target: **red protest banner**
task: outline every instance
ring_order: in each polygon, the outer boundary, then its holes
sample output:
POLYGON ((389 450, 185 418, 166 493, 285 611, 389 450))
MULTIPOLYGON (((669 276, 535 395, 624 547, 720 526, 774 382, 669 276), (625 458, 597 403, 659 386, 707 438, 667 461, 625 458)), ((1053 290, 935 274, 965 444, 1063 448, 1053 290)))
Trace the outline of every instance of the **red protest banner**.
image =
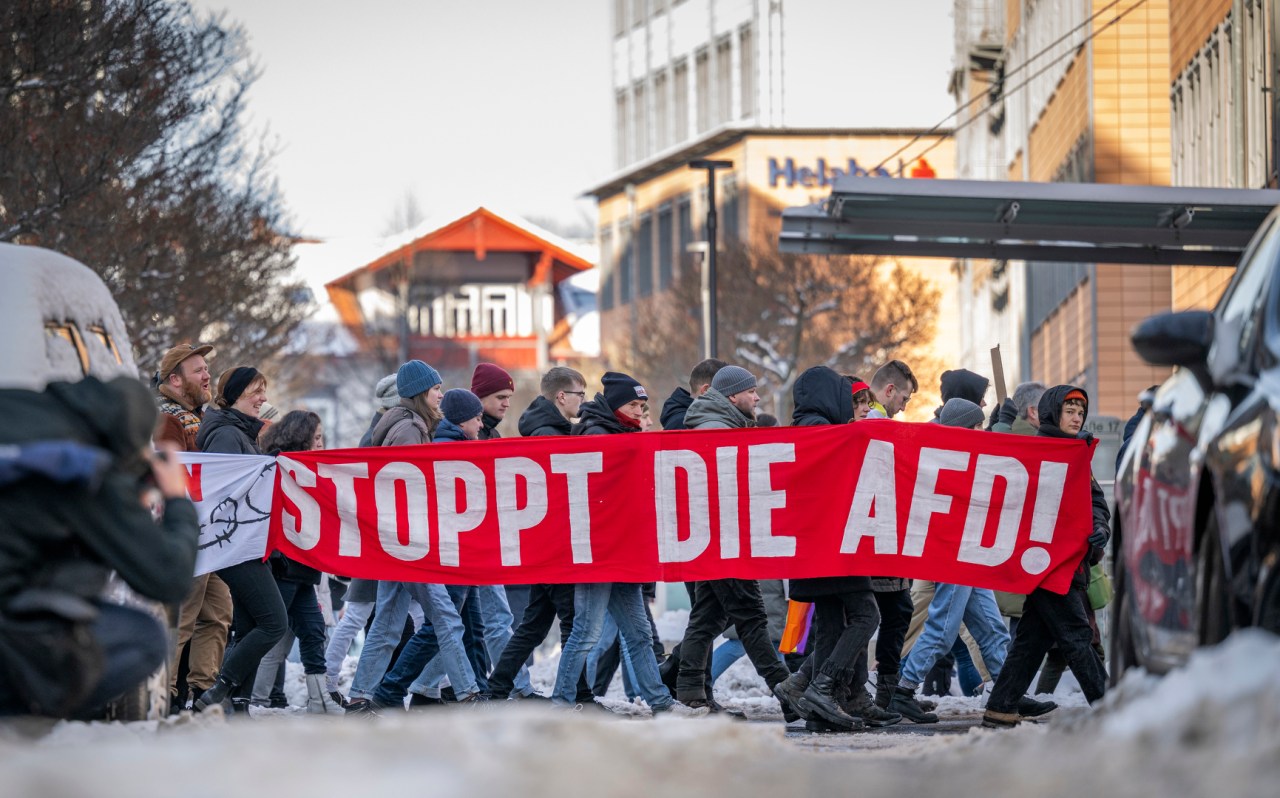
POLYGON ((719 578, 795 578, 857 574, 919 578, 1026 593, 1039 585, 1065 594, 1091 531, 1090 446, 1077 442, 884 421, 866 421, 842 426, 670 432, 513 439, 417 446, 290 453, 279 457, 268 548, 328 572, 369 578, 456 584, 699 580, 719 578))

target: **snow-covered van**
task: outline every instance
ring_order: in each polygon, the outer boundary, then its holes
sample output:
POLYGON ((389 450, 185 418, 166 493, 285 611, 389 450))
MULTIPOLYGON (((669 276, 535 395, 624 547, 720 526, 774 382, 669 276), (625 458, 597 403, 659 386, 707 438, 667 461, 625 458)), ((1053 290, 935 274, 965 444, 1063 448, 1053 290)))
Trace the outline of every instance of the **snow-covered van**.
MULTIPOLYGON (((41 392, 52 381, 75 381, 89 375, 105 380, 120 376, 138 377, 131 346, 119 308, 102 280, 87 267, 70 257, 42 248, 0 243, 0 387, 41 392)), ((164 717, 168 710, 169 669, 166 665, 144 683, 108 706, 107 714, 112 719, 133 720, 164 717)), ((147 609, 171 627, 174 615, 163 606, 134 594, 120 579, 111 580, 107 600, 147 609)))

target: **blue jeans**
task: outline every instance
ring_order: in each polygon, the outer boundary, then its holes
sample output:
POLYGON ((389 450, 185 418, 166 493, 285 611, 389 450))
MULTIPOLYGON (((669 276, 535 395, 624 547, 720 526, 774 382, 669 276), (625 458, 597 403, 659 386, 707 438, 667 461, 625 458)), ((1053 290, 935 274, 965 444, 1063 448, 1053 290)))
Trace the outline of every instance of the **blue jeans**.
MULTIPOLYGON (((600 639, 587 657, 586 674, 588 683, 595 684, 597 680, 598 664, 601 657, 607 650, 611 648, 619 636, 618 626, 611 615, 607 615, 602 630, 600 639)), ((620 658, 624 692, 629 701, 634 701, 638 694, 635 688, 634 679, 629 662, 625 659, 620 658)))
MULTIPOLYGON (((732 665, 746 654, 745 648, 739 638, 727 638, 724 643, 713 651, 711 667, 711 677, 713 683, 732 665)), ((785 663, 785 656, 779 650, 778 655, 779 661, 785 663)))
POLYGON ((405 618, 413 601, 403 582, 383 581, 378 583, 373 622, 367 633, 350 690, 350 699, 372 698, 373 693, 385 675, 393 653, 400 641, 404 628, 405 618))
MULTIPOLYGON (((509 607, 503 586, 483 585, 464 589, 467 601, 474 599, 477 603, 483 620, 485 649, 490 663, 497 663, 512 636, 514 618, 509 607)), ((409 688, 411 692, 426 695, 434 695, 446 673, 442 660, 435 658, 428 663, 420 675, 409 688)), ((533 692, 527 667, 521 667, 514 681, 514 689, 527 696, 533 692)), ((457 693, 457 686, 451 678, 450 682, 457 693)), ((454 593, 454 587, 450 585, 450 593, 454 593)))
POLYGON ((436 584, 403 583, 405 589, 424 610, 425 620, 406 645, 394 667, 385 677, 373 695, 380 704, 391 705, 402 702, 409 686, 430 662, 437 661, 448 676, 459 699, 480 691, 462 640, 463 630, 461 610, 467 596, 467 587, 448 587, 436 584))
POLYGON ((900 685, 916 688, 939 658, 951 650, 958 637, 961 623, 966 626, 978 645, 989 673, 995 679, 1004 663, 1010 639, 992 591, 964 586, 952 585, 939 582, 929 608, 925 627, 902 665, 900 685))
POLYGON ((971 697, 980 694, 983 683, 983 679, 974 662, 967 646, 962 638, 958 638, 951 650, 952 657, 954 657, 962 694, 971 697))
POLYGON ((600 639, 606 614, 612 615, 618 626, 622 641, 621 651, 624 667, 630 667, 636 678, 636 690, 651 708, 664 708, 674 703, 669 691, 661 681, 652 647, 652 635, 640 585, 629 583, 591 583, 575 585, 575 612, 573 626, 561 656, 553 696, 555 703, 572 706, 576 701, 578 682, 584 671, 588 655, 600 639))

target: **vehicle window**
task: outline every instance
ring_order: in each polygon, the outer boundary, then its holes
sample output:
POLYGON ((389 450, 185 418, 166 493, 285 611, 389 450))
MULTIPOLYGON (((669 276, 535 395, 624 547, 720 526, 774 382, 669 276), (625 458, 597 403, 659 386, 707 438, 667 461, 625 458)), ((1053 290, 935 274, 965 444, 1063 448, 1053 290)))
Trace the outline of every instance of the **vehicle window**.
POLYGON ((71 362, 78 362, 82 376, 87 376, 89 372, 89 360, 88 353, 78 329, 74 324, 63 322, 45 322, 47 358, 54 367, 71 362))
POLYGON ((1215 357, 1225 357, 1233 364, 1244 363, 1256 334, 1256 325, 1260 318, 1259 310, 1271 276, 1276 269, 1277 258, 1280 254, 1280 229, 1274 216, 1269 226, 1243 261, 1216 312, 1215 357))
POLYGON ((123 365, 123 360, 114 341, 103 325, 94 325, 89 328, 90 332, 98 339, 113 357, 117 365, 123 365))

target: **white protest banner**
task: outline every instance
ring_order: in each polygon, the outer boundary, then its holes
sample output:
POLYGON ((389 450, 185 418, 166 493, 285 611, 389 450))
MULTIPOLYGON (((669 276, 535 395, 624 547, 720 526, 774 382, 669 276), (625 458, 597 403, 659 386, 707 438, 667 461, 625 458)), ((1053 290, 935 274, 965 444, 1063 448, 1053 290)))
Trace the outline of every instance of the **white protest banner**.
POLYGON ((178 452, 177 456, 189 473, 188 494, 195 504, 200 524, 200 531, 194 575, 200 575, 265 556, 274 484, 276 459, 265 456, 178 452))

